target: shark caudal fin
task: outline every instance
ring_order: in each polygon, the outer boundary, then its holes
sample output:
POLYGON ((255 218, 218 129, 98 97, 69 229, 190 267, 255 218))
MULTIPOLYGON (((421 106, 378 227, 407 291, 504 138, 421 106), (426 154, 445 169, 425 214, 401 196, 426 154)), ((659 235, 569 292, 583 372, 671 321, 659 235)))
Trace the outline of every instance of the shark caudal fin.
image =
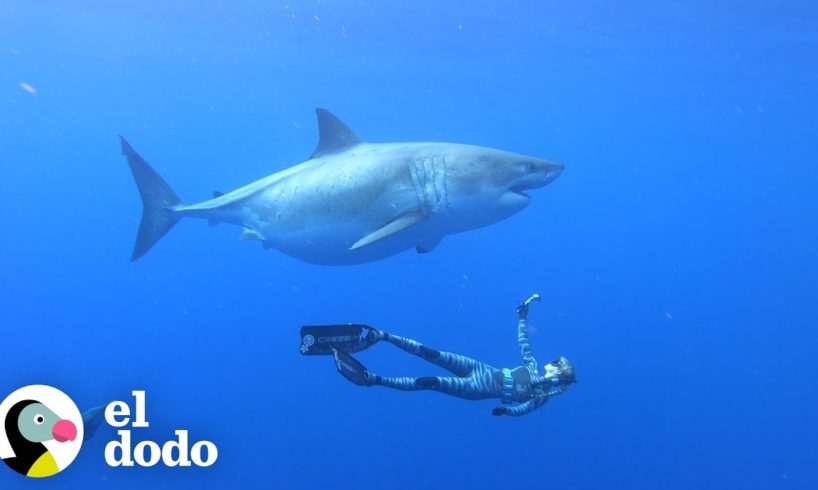
POLYGON ((147 253, 180 219, 175 213, 175 208, 181 204, 181 200, 167 183, 132 147, 125 138, 120 136, 122 153, 126 158, 141 196, 143 205, 143 214, 131 260, 135 261, 147 253))

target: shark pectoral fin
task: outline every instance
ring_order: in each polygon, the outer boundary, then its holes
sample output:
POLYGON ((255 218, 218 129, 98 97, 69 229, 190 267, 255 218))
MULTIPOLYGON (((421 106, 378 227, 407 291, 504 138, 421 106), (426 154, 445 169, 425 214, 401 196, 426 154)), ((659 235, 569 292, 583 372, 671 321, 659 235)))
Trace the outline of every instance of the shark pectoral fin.
POLYGON ((424 240, 424 242, 416 247, 416 252, 420 254, 424 254, 430 252, 439 245, 443 237, 439 236, 440 237, 431 238, 427 240, 424 240))
POLYGON ((366 246, 388 237, 412 226, 422 221, 426 216, 421 210, 416 211, 404 214, 393 220, 386 225, 360 239, 348 249, 352 251, 366 246))
POLYGON ((263 236, 256 231, 248 228, 245 228, 241 235, 240 234, 239 240, 243 241, 264 240, 263 236))
POLYGON ((217 198, 223 196, 225 193, 221 191, 215 190, 212 192, 213 198, 217 198))

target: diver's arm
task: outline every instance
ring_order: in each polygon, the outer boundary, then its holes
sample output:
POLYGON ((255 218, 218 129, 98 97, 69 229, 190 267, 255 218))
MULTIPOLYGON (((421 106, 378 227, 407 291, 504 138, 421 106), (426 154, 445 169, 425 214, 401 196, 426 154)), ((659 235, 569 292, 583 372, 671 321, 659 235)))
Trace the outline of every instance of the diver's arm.
POLYGON ((537 366, 535 358, 528 339, 527 324, 527 317, 529 305, 532 301, 539 301, 540 295, 535 293, 521 305, 517 308, 518 318, 518 342, 520 346, 522 358, 526 366, 533 370, 535 374, 537 371, 537 366))
POLYGON ((509 407, 507 406, 494 407, 492 414, 495 415, 500 415, 521 416, 531 412, 541 407, 547 402, 548 398, 544 396, 533 398, 526 402, 518 405, 509 407))

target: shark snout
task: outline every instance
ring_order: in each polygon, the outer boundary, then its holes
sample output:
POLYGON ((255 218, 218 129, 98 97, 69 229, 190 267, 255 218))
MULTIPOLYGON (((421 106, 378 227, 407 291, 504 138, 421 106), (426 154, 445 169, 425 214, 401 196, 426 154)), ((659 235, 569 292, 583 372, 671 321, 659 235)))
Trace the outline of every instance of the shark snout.
POLYGON ((512 191, 518 193, 530 189, 535 189, 543 187, 549 184, 558 178, 564 170, 564 166, 561 164, 542 159, 525 158, 520 160, 516 166, 512 167, 515 174, 508 187, 512 191))
POLYGON ((559 177, 564 170, 564 166, 558 163, 545 160, 537 160, 529 163, 526 175, 516 182, 516 187, 524 189, 527 188, 539 188, 548 185, 559 177))
POLYGON ((552 182, 558 178, 564 170, 564 165, 557 163, 549 163, 548 166, 545 179, 547 181, 544 183, 548 184, 552 182))

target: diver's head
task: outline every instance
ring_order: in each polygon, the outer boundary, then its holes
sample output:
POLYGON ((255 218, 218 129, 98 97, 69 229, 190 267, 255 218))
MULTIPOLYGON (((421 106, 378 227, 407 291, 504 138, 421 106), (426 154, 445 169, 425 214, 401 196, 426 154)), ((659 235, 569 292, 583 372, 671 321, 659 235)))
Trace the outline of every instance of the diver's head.
POLYGON ((574 367, 567 358, 560 356, 560 357, 544 365, 544 377, 551 386, 546 386, 549 395, 555 395, 560 394, 566 390, 570 384, 577 383, 574 367))

